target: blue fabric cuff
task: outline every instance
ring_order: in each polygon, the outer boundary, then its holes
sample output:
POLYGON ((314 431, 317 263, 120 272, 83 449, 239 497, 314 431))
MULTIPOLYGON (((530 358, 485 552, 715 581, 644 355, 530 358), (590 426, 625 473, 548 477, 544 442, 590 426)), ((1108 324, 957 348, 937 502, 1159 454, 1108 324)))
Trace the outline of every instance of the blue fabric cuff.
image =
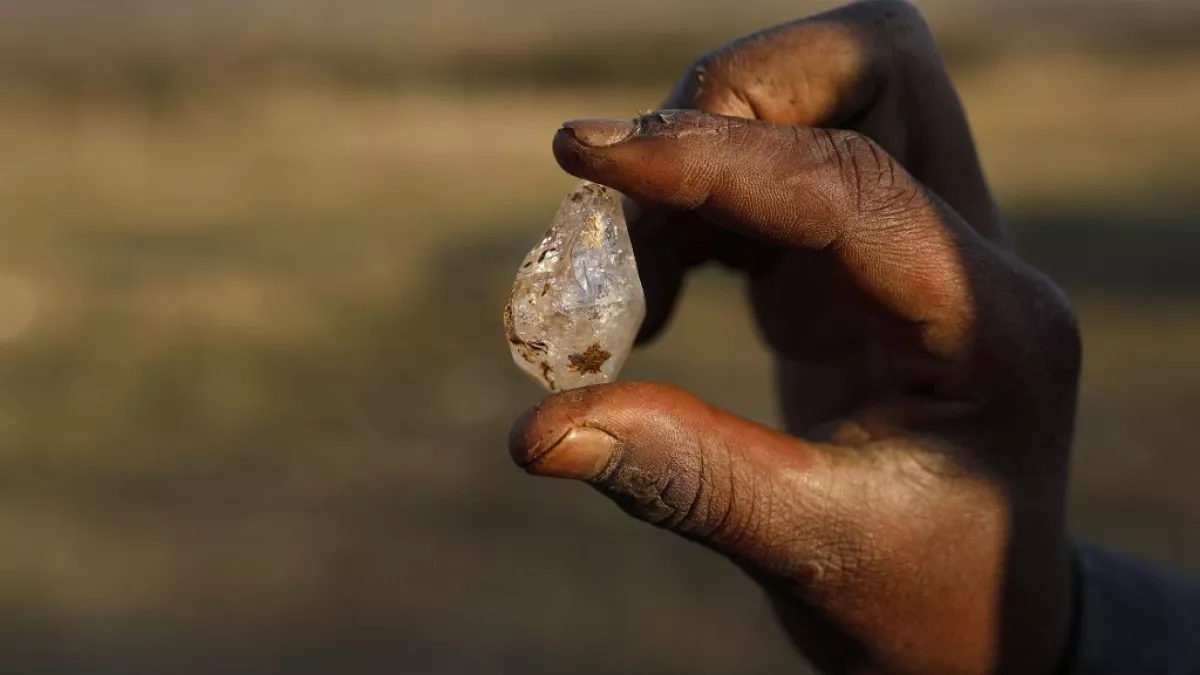
POLYGON ((1075 542, 1072 549, 1075 557, 1077 610, 1073 650, 1068 659, 1067 675, 1200 675, 1200 580, 1192 579, 1123 554, 1110 551, 1086 542, 1075 542))

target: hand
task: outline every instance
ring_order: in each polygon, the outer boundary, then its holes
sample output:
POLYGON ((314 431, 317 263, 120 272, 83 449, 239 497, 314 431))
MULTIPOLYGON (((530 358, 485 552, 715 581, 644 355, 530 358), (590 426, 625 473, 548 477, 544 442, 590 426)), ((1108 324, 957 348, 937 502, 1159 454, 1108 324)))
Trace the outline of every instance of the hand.
POLYGON ((587 480, 636 517, 684 535, 730 558, 762 584, 789 634, 803 653, 826 673, 1050 674, 1064 659, 1072 615, 1070 564, 1064 527, 1064 501, 1079 363, 1078 333, 1068 303, 1052 283, 1017 259, 982 174, 962 110, 924 20, 906 3, 888 0, 856 4, 739 40, 698 60, 659 112, 627 121, 587 120, 566 123, 554 138, 554 153, 565 171, 623 191, 638 207, 632 230, 648 302, 646 340, 663 328, 688 268, 715 259, 745 272, 758 325, 776 357, 788 435, 733 416, 667 385, 628 382, 577 390, 547 398, 517 421, 509 443, 514 459, 530 473, 587 480))

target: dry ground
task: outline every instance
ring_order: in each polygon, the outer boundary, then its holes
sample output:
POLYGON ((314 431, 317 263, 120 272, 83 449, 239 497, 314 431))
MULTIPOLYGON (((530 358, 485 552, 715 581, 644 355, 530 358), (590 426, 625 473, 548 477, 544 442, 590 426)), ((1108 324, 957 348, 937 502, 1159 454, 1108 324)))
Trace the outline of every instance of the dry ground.
MULTIPOLYGON (((351 88, 285 79, 268 87, 209 86, 175 92, 165 106, 105 94, 68 99, 16 82, 0 94, 0 556, 0 664, 8 673, 539 672, 777 673, 791 658, 753 588, 728 565, 626 518, 581 486, 533 481, 511 467, 503 447, 508 423, 539 394, 509 362, 498 317, 513 269, 571 182, 554 167, 547 144, 559 121, 579 115, 626 114, 655 104, 662 89, 351 88)), ((1018 228, 1023 250, 1068 287, 1080 310, 1087 349, 1071 516, 1077 531, 1200 572, 1200 457, 1189 417, 1200 403, 1200 136, 1198 132, 1200 63, 1190 57, 1088 59, 1063 55, 977 64, 958 78, 991 178, 1018 228)), ((714 271, 698 277, 667 339, 631 359, 628 376, 666 379, 759 420, 775 419, 766 357, 744 318, 736 280, 714 271)))

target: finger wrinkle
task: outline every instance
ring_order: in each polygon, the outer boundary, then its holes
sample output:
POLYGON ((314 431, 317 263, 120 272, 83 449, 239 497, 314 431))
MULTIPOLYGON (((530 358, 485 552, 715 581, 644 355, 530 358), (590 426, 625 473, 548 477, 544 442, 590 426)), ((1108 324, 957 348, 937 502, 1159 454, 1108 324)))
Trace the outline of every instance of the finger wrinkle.
MULTIPOLYGON (((735 460, 733 453, 728 444, 720 443, 724 461, 723 469, 727 479, 727 485, 721 505, 721 515, 708 534, 708 538, 723 537, 729 533, 728 525, 735 516, 736 505, 740 496, 737 489, 735 470, 735 460)), ((712 452, 710 444, 705 452, 712 452)))
MULTIPOLYGON (((749 112, 749 116, 754 119, 763 120, 768 119, 754 97, 751 96, 740 88, 730 87, 730 91, 735 100, 743 106, 749 112)), ((761 80, 756 83, 762 85, 761 80)))

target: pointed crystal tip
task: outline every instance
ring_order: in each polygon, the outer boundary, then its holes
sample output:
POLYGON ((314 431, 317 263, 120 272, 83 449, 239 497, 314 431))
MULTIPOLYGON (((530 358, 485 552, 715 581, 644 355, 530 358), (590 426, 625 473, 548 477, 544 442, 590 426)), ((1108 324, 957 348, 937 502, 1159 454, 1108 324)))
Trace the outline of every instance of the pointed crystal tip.
POLYGON ((550 391, 560 391, 615 380, 630 351, 645 314, 645 301, 618 192, 609 188, 583 180, 567 196, 542 240, 530 251, 519 268, 504 316, 505 329, 515 364, 550 391))

